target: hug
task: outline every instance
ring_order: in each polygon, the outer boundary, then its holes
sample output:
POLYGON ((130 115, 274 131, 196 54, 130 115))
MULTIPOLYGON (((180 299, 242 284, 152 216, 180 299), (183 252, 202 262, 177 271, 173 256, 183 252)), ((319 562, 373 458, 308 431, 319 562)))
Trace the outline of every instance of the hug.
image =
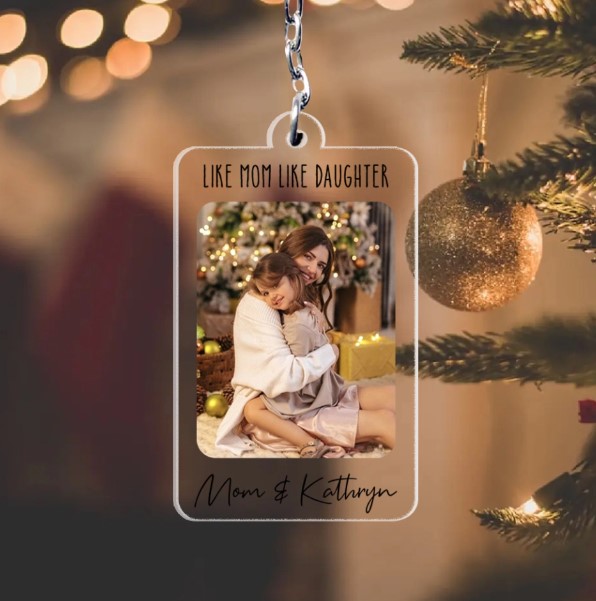
POLYGON ((313 225, 305 225, 292 231, 281 244, 279 251, 263 256, 255 268, 249 285, 236 310, 233 329, 235 356, 235 368, 231 383, 234 389, 234 400, 218 429, 215 442, 217 447, 238 455, 257 446, 276 451, 297 451, 301 458, 340 457, 354 452, 360 443, 375 443, 391 450, 395 443, 395 388, 394 384, 369 387, 347 384, 334 368, 339 354, 337 346, 331 343, 326 334, 332 327, 327 312, 333 292, 329 282, 335 256, 334 246, 323 229, 313 225))

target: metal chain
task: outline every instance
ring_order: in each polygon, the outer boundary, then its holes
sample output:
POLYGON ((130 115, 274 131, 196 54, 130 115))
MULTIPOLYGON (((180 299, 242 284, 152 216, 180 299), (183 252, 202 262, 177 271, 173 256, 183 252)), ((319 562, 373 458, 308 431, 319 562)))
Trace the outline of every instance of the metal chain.
POLYGON ((285 0, 285 55, 292 80, 292 84, 295 94, 292 102, 290 136, 291 145, 298 145, 302 136, 297 130, 300 111, 305 108, 309 101, 311 94, 309 82, 302 61, 301 51, 302 31, 303 0, 296 0, 296 7, 293 14, 290 9, 291 0, 285 0), (298 89, 298 82, 302 82, 302 89, 298 89), (293 27, 293 36, 290 38, 290 32, 293 27))

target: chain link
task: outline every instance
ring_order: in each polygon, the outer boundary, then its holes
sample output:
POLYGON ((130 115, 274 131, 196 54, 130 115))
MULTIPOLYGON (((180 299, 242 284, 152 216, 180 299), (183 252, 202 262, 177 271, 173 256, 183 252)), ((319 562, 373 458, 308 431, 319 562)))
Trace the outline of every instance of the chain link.
POLYGON ((305 108, 309 101, 311 94, 309 82, 303 65, 301 52, 303 0, 295 0, 296 7, 293 13, 291 9, 292 0, 285 0, 285 54, 295 94, 292 105, 291 143, 296 146, 299 142, 299 136, 297 130, 297 124, 300 111, 305 108))

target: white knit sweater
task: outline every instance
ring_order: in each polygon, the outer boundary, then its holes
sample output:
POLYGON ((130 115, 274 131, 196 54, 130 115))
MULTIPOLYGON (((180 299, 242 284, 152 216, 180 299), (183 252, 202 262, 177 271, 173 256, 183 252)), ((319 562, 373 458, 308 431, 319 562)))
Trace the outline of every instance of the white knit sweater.
POLYGON ((218 448, 227 450, 238 455, 254 446, 249 438, 238 432, 238 426, 242 420, 244 407, 248 401, 262 393, 272 398, 284 392, 298 391, 307 384, 321 377, 336 361, 335 354, 330 344, 326 344, 308 355, 299 357, 293 355, 283 335, 279 313, 271 308, 262 300, 248 292, 241 300, 235 314, 233 331, 235 355, 235 368, 233 377, 231 382, 234 388, 234 400, 218 428, 215 443, 218 448))

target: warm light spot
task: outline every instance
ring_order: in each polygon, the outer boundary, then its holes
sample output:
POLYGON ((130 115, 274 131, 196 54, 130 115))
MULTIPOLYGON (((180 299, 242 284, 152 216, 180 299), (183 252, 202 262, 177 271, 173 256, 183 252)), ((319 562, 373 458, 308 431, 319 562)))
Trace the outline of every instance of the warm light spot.
POLYGON ((12 62, 3 74, 1 86, 3 94, 12 100, 20 100, 32 95, 40 89, 46 81, 48 73, 47 63, 45 59, 38 55, 30 54, 19 58, 12 62))
POLYGON ((100 36, 103 30, 104 22, 103 16, 98 11, 87 9, 81 9, 73 12, 68 15, 62 24, 60 31, 60 39, 64 45, 73 48, 82 48, 87 47, 94 43, 100 36))
POLYGON ((2 81, 4 74, 7 70, 7 66, 5 65, 0 65, 0 106, 8 102, 9 98, 3 91, 2 81))
POLYGON ((179 33, 181 29, 182 21, 179 13, 175 11, 171 11, 170 20, 166 30, 163 35, 162 35, 151 43, 158 45, 164 45, 169 43, 175 40, 179 33))
POLYGON ((343 3, 350 5, 354 9, 361 10, 365 10, 370 8, 375 5, 375 0, 343 0, 343 3))
POLYGON ((0 16, 0 54, 10 53, 20 46, 25 37, 27 28, 24 16, 18 13, 6 13, 0 16))
POLYGON ((413 4, 414 0, 375 0, 379 5, 389 10, 402 10, 409 7, 413 4))
POLYGON ((112 78, 107 71, 103 60, 95 57, 77 57, 67 64, 62 72, 61 83, 63 90, 75 99, 85 101, 94 100, 104 95, 111 89, 113 82, 112 78))
POLYGON ((109 73, 121 79, 131 79, 139 76, 147 70, 151 62, 152 56, 151 48, 147 43, 134 41, 126 38, 122 38, 113 44, 109 50, 106 57, 106 65, 109 73))
POLYGON ((282 4, 285 1, 283 0, 261 0, 261 2, 265 4, 270 5, 282 4))
POLYGON ((518 509, 522 511, 527 514, 532 515, 540 511, 541 509, 534 499, 530 498, 529 500, 522 504, 518 509))
POLYGON ((310 0, 312 4, 318 5, 321 6, 330 6, 332 5, 337 4, 342 0, 310 0))
POLYGON ((50 98, 50 86, 48 81, 41 87, 41 88, 31 95, 21 100, 13 100, 8 106, 11 113, 17 115, 21 115, 30 114, 40 109, 50 98))
POLYGON ((133 40, 140 42, 150 42, 156 40, 165 34, 169 24, 171 14, 170 10, 164 7, 156 5, 143 4, 132 9, 125 20, 124 29, 124 33, 133 40))

